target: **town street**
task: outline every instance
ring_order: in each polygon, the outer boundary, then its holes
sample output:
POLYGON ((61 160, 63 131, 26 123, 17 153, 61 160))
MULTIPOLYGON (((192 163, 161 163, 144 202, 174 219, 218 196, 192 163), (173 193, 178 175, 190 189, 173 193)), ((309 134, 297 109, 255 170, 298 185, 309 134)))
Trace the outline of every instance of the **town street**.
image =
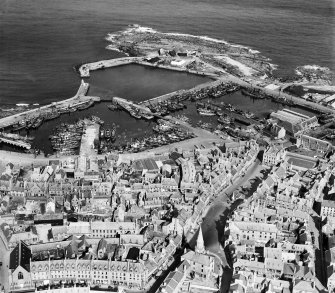
POLYGON ((8 292, 8 285, 9 287, 8 280, 8 270, 10 253, 6 248, 6 247, 1 237, 0 238, 0 263, 2 263, 2 265, 0 267, 0 286, 1 290, 4 286, 5 289, 5 292, 8 292))
MULTIPOLYGON (((214 201, 203 219, 202 226, 203 236, 206 248, 209 252, 217 256, 222 262, 224 269, 224 275, 222 281, 222 288, 221 292, 225 292, 229 287, 232 273, 223 250, 224 242, 224 232, 227 218, 232 211, 234 209, 238 206, 238 202, 231 205, 227 203, 228 197, 235 191, 241 188, 244 188, 250 190, 256 188, 255 183, 258 185, 262 180, 258 180, 264 175, 260 172, 266 168, 260 164, 261 163, 258 158, 246 173, 244 177, 241 177, 226 189, 221 192, 221 193, 214 201)), ((198 233, 195 233, 192 238, 190 244, 191 248, 195 246, 196 239, 198 233)))

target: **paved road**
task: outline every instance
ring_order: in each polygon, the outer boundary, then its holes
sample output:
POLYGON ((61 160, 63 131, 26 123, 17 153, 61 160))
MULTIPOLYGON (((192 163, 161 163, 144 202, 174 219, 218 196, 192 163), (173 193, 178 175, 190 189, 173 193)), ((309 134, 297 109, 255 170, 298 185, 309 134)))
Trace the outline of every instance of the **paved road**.
POLYGON ((287 100, 291 100, 296 103, 303 106, 311 109, 315 109, 321 112, 334 114, 335 113, 335 109, 330 107, 324 106, 314 102, 310 101, 285 93, 282 92, 278 90, 267 89, 263 87, 257 85, 261 80, 255 78, 252 80, 251 78, 248 82, 238 77, 229 74, 228 76, 222 77, 225 80, 229 79, 231 81, 245 87, 253 89, 258 89, 271 96, 272 96, 277 99, 280 98, 286 98, 287 100))
MULTIPOLYGON (((231 207, 227 202, 228 198, 233 192, 241 187, 247 188, 251 185, 249 180, 261 175, 259 172, 262 168, 258 159, 248 171, 245 176, 240 178, 236 181, 230 186, 221 193, 214 201, 211 207, 208 211, 206 215, 202 224, 202 228, 204 235, 206 248, 215 253, 222 254, 222 251, 219 246, 219 243, 224 244, 224 229, 227 217, 230 212, 231 207)), ((224 256, 224 261, 226 261, 225 258, 224 256)))
POLYGON ((8 292, 9 285, 8 282, 8 272, 9 258, 10 252, 6 248, 0 236, 0 262, 2 262, 2 266, 0 268, 0 287, 1 289, 4 285, 5 291, 6 292, 8 292))
MULTIPOLYGON (((203 220, 202 224, 202 228, 206 249, 220 258, 225 268, 222 282, 224 285, 221 292, 226 292, 230 284, 232 273, 226 258, 225 253, 222 249, 224 245, 224 232, 227 218, 231 212, 238 204, 229 205, 227 202, 228 197, 236 190, 243 187, 250 190, 252 183, 250 182, 257 178, 262 178, 263 176, 261 172, 264 168, 258 159, 257 160, 246 173, 245 176, 238 179, 230 186, 226 189, 215 199, 203 220)), ((194 248, 196 240, 197 232, 192 238, 189 245, 194 248)))

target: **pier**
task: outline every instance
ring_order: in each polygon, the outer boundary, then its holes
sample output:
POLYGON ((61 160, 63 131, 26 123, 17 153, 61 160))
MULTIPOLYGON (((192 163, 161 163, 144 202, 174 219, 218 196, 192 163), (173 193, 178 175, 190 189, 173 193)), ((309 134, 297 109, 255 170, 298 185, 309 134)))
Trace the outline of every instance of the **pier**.
POLYGON ((48 105, 42 106, 38 108, 30 110, 10 116, 6 117, 0 119, 0 129, 2 129, 21 123, 42 117, 46 115, 60 111, 62 113, 70 110, 71 109, 75 109, 81 106, 86 103, 92 102, 92 103, 101 101, 99 97, 86 96, 89 86, 89 84, 82 81, 78 90, 74 97, 64 100, 58 102, 54 102, 48 105))
POLYGON ((2 137, 0 137, 0 142, 1 142, 12 145, 23 148, 28 149, 28 150, 31 149, 31 145, 29 143, 19 140, 14 140, 2 137))
POLYGON ((141 105, 139 105, 125 99, 115 97, 113 100, 118 104, 121 105, 124 109, 128 111, 127 107, 122 106, 123 103, 124 104, 129 106, 140 110, 148 114, 158 118, 163 119, 170 122, 187 131, 191 132, 196 136, 199 138, 203 139, 204 138, 218 140, 218 137, 214 134, 206 130, 199 128, 194 127, 189 124, 189 123, 182 121, 175 117, 169 116, 161 116, 154 113, 148 108, 141 105))
POLYGON ((274 90, 262 87, 257 84, 261 81, 257 79, 251 79, 247 81, 233 75, 229 74, 225 79, 240 85, 250 90, 258 90, 271 97, 278 100, 284 98, 288 100, 292 100, 296 105, 310 109, 320 112, 325 113, 335 114, 335 109, 321 105, 311 101, 308 101, 304 99, 285 93, 280 90, 274 90))
POLYGON ((79 68, 79 73, 81 77, 89 77, 90 75, 90 71, 98 70, 101 69, 114 67, 124 65, 135 63, 139 63, 139 62, 143 61, 144 57, 125 57, 123 58, 112 59, 106 60, 101 60, 101 61, 84 64, 79 68))
POLYGON ((187 94, 185 93, 191 94, 199 90, 213 88, 217 86, 221 83, 226 83, 226 81, 221 80, 217 80, 215 81, 209 82, 201 84, 197 86, 187 90, 180 90, 150 99, 142 102, 139 102, 139 105, 146 106, 158 104, 164 101, 168 101, 174 97, 174 96, 178 95, 187 94))
MULTIPOLYGON (((80 77, 86 77, 90 76, 90 71, 120 66, 130 64, 137 64, 170 70, 177 71, 206 76, 213 79, 215 81, 202 84, 189 90, 182 90, 167 94, 139 103, 140 105, 147 106, 150 104, 155 104, 163 101, 167 101, 178 94, 195 91, 197 89, 214 87, 219 83, 224 83, 231 82, 251 90, 259 90, 277 100, 284 98, 288 100, 291 100, 299 106, 324 113, 330 113, 335 114, 335 109, 310 101, 284 93, 280 90, 273 90, 257 85, 263 81, 255 77, 251 77, 247 80, 233 75, 221 69, 212 66, 212 70, 217 69, 217 73, 206 71, 199 71, 187 69, 182 67, 178 67, 148 62, 148 57, 125 57, 109 60, 103 60, 96 62, 84 64, 79 68, 80 77)), ((159 56, 161 60, 167 59, 165 57, 159 56)))
POLYGON ((149 108, 142 104, 136 104, 131 101, 122 98, 116 97, 115 96, 112 100, 117 104, 122 107, 126 109, 127 111, 127 106, 129 107, 133 107, 144 112, 148 113, 153 115, 153 114, 149 108))
POLYGON ((99 137, 100 125, 97 123, 86 122, 86 124, 84 128, 84 132, 82 136, 80 148, 80 156, 93 157, 97 155, 97 154, 94 147, 94 143, 99 140, 99 137))
MULTIPOLYGON (((136 64, 158 68, 175 71, 184 72, 197 75, 206 76, 215 80, 219 78, 219 75, 211 72, 200 72, 195 70, 189 69, 182 67, 173 66, 149 62, 147 61, 149 57, 121 57, 121 58, 102 60, 96 62, 88 63, 81 65, 78 70, 81 77, 90 77, 90 71, 93 71, 101 69, 111 68, 119 66, 132 64, 136 64)), ((170 59, 170 57, 166 57, 160 56, 160 60, 170 59)))

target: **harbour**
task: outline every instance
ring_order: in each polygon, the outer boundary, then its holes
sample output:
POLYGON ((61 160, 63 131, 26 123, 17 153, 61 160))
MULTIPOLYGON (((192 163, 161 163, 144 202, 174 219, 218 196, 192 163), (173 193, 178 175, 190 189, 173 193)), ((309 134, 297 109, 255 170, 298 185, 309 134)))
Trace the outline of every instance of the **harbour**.
MULTIPOLYGON (((53 135, 56 128, 63 124, 65 125, 78 123, 78 121, 86 119, 93 115, 98 117, 104 121, 103 129, 109 129, 109 135, 111 135, 111 131, 115 130, 115 135, 114 139, 109 139, 108 143, 105 142, 106 139, 103 134, 102 142, 102 150, 119 150, 122 146, 126 147, 137 141, 141 141, 142 137, 146 137, 154 134, 154 129, 157 125, 156 119, 137 119, 125 111, 117 110, 112 111, 107 108, 108 102, 102 102, 94 105, 88 109, 65 114, 56 119, 44 122, 42 126, 37 129, 30 129, 28 132, 25 128, 17 132, 23 137, 27 135, 34 137, 34 140, 30 142, 33 149, 39 149, 44 153, 49 155, 54 153, 51 141, 49 137, 53 135)), ((268 99, 262 100, 245 96, 239 91, 213 99, 204 99, 200 101, 203 103, 209 102, 213 104, 217 104, 223 107, 222 103, 229 104, 246 112, 249 111, 253 113, 261 119, 266 118, 272 112, 283 108, 286 106, 268 99)), ((210 123, 214 129, 219 124, 218 120, 219 116, 202 116, 197 111, 196 102, 188 100, 183 103, 186 107, 180 110, 168 114, 176 117, 183 116, 188 117, 191 124, 196 125, 200 122, 203 123, 210 123)), ((290 109, 312 116, 315 113, 296 107, 290 107, 290 109)), ((11 145, 2 144, 1 148, 5 150, 10 150, 23 151, 19 148, 16 148, 11 145)), ((231 118, 235 113, 225 110, 224 113, 229 114, 231 118)), ((244 126, 236 121, 238 126, 245 127, 244 126)), ((78 153, 78 149, 75 153, 78 153)))
MULTIPOLYGON (((100 135, 94 145, 94 149, 98 149, 100 153, 112 151, 125 152, 140 151, 196 136, 197 129, 191 125, 208 130, 221 130, 223 124, 230 124, 231 133, 235 132, 233 128, 248 126, 261 122, 259 115, 248 110, 244 110, 222 100, 213 102, 208 100, 222 99, 237 92, 253 101, 261 101, 270 100, 271 107, 275 104, 292 108, 301 108, 305 111, 331 113, 335 113, 335 109, 281 92, 280 86, 274 86, 267 80, 267 87, 260 75, 271 75, 272 67, 267 58, 244 47, 238 47, 215 40, 190 35, 167 34, 133 24, 123 31, 107 37, 111 44, 107 48, 113 50, 121 48, 126 55, 131 50, 136 57, 122 57, 83 64, 78 68, 79 76, 88 80, 82 80, 79 90, 73 98, 58 102, 0 119, 0 126, 15 132, 24 130, 28 133, 40 127, 46 121, 56 119, 62 115, 81 111, 84 115, 78 115, 73 124, 65 122, 55 130, 56 134, 48 134, 51 143, 46 144, 41 151, 46 155, 54 153, 49 149, 57 150, 57 155, 77 155, 82 135, 87 121, 94 119, 108 125, 106 130, 98 131, 100 135), (152 127, 145 127, 145 134, 130 130, 133 135, 127 136, 125 129, 118 124, 121 120, 113 122, 110 118, 104 119, 88 110, 97 102, 107 103, 102 112, 107 110, 112 115, 120 110, 128 112, 135 122, 142 120, 152 120, 152 127), (216 117, 216 123, 202 123, 199 118, 190 125, 173 116, 168 115, 178 112, 187 119, 183 112, 188 108, 186 102, 196 103, 196 113, 201 117, 216 117), (159 135, 149 141, 144 137, 158 128, 157 119, 162 119, 179 125, 184 124, 185 132, 178 132, 177 129, 167 135, 159 135), (119 98, 117 93, 110 85, 111 75, 122 72, 127 74, 126 78, 119 78, 127 89, 119 98), (254 56, 252 65, 239 62, 228 57, 231 51, 236 59, 254 56), (178 49, 172 49, 166 44, 165 39, 175 43, 178 49), (163 95, 152 96, 156 93, 151 91, 152 87, 159 88, 163 95), (175 80, 181 78, 181 83, 169 83, 168 78, 175 80), (152 80, 146 75, 138 73, 149 71, 152 75, 152 80), (132 40, 136 40, 136 48, 129 45, 132 40), (145 91, 141 93, 133 90, 137 87, 145 91), (89 91, 90 84, 87 81, 96 85, 89 91), (199 102, 208 98, 207 103, 199 102), (136 87, 129 86, 133 81, 136 87), (166 87, 161 86, 162 80, 166 87), (171 84, 176 88, 172 91, 171 84), (120 126, 121 134, 117 133, 120 126), (135 145, 141 145, 138 149, 135 145)), ((31 149, 17 141, 14 145, 31 149)), ((38 154, 42 148, 35 147, 32 151, 38 154)), ((6 138, 1 141, 10 144, 6 138)))
MULTIPOLYGON (((20 29, 9 35, 4 28, 4 43, 13 44, 22 39, 27 53, 20 46, 0 48, 0 62, 5 55, 3 84, 8 85, 12 79, 21 93, 11 100, 12 91, 3 92, 0 116, 1 217, 0 241, 4 252, 0 257, 0 292, 39 291, 44 293, 69 291, 158 292, 176 291, 223 292, 255 289, 300 292, 333 290, 335 270, 326 263, 334 225, 325 207, 335 207, 327 202, 334 179, 335 93, 329 68, 288 61, 291 55, 304 62, 322 59, 322 45, 310 55, 303 54, 306 43, 317 40, 309 24, 314 22, 308 3, 277 2, 273 8, 271 1, 244 3, 246 14, 237 9, 228 22, 220 20, 221 11, 230 11, 232 3, 204 2, 131 2, 131 15, 123 1, 122 14, 141 24, 124 25, 117 17, 119 4, 112 0, 106 8, 102 0, 92 6, 103 8, 97 14, 86 1, 69 2, 63 7, 58 3, 45 3, 48 11, 36 0, 40 6, 28 31, 20 29), (307 28, 307 41, 293 47, 289 39, 303 37, 289 19, 299 20, 299 11, 309 10, 297 27, 307 28), (238 23, 250 25, 245 38, 229 35, 230 27, 239 27, 238 23), (264 51, 261 45, 273 23, 274 38, 279 38, 281 28, 285 37, 279 42, 267 40, 264 51), (48 35, 41 49, 33 40, 44 25, 48 35), (295 72, 294 77, 276 75, 285 61, 290 64, 290 73, 295 72), (59 70, 65 63, 52 45, 56 44, 66 57, 66 72, 59 70), (266 10, 267 24, 260 29, 261 14, 269 4, 272 10, 266 10), (81 80, 78 92, 68 94, 70 87, 81 80), (314 84, 321 87, 313 92, 306 89, 314 84), (30 59, 29 48, 40 53, 30 59), (91 30, 92 18, 97 15, 98 19, 91 30), (44 95, 40 95, 38 82, 44 89, 44 95), (147 12, 151 21, 142 21, 147 12), (72 33, 78 24, 80 34, 72 33), (245 21, 250 13, 253 22, 245 21), (30 82, 29 92, 23 85, 30 82), (252 26, 258 27, 257 34, 253 32, 252 26)), ((29 23, 30 12, 18 14, 19 19, 6 17, 19 3, 14 0, 5 5, 5 22, 16 28, 18 23, 29 23)), ((21 4, 31 10, 36 9, 35 2, 21 4)))

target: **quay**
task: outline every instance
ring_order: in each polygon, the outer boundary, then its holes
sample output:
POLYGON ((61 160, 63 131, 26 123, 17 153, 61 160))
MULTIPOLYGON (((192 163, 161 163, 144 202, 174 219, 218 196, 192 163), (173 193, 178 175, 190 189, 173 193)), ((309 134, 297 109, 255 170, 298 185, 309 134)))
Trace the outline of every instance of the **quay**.
POLYGON ((38 118, 51 113, 68 111, 70 109, 76 110, 76 108, 81 106, 86 103, 90 103, 99 102, 101 98, 97 97, 86 96, 89 86, 90 85, 82 80, 80 86, 74 97, 64 100, 58 102, 54 102, 48 105, 42 106, 38 108, 19 113, 11 116, 5 117, 0 119, 0 130, 14 125, 19 123, 23 121, 27 121, 38 118))
MULTIPOLYGON (((149 107, 148 109, 145 105, 140 104, 136 104, 132 102, 122 98, 116 97, 112 98, 113 102, 117 104, 127 110, 129 106, 130 107, 133 107, 144 112, 145 112, 153 115, 155 114, 150 111, 149 107)), ((155 115, 156 116, 158 117, 158 115, 155 115)), ((159 118, 161 118, 160 115, 159 118)))
POLYGON ((31 145, 28 143, 21 140, 14 140, 2 137, 0 137, 0 142, 2 142, 8 144, 9 144, 23 148, 28 149, 28 150, 31 149, 31 145))
POLYGON ((335 114, 335 109, 321 105, 311 101, 308 101, 304 99, 285 93, 280 90, 275 90, 263 87, 256 84, 261 81, 257 79, 251 79, 247 81, 241 78, 229 74, 225 79, 237 84, 250 90, 258 90, 278 100, 284 98, 292 101, 298 105, 306 108, 318 111, 324 113, 335 114))
POLYGON ((94 147, 94 143, 99 140, 99 136, 100 126, 98 123, 85 122, 84 132, 82 136, 80 148, 80 156, 92 157, 97 155, 96 151, 94 147))
MULTIPOLYGON (((189 73, 208 77, 214 79, 218 79, 219 75, 213 73, 207 72, 201 72, 194 70, 172 66, 154 63, 148 62, 148 57, 121 57, 121 58, 102 60, 96 62, 88 63, 81 65, 78 70, 81 77, 89 77, 91 71, 102 69, 115 67, 124 65, 135 64, 170 70, 189 73)), ((168 58, 161 57, 159 58, 163 60, 168 58)))
POLYGON ((169 116, 161 116, 154 113, 148 108, 141 105, 139 105, 125 99, 114 97, 113 101, 124 108, 125 110, 129 111, 129 108, 127 106, 131 107, 135 108, 142 111, 143 112, 156 117, 160 119, 163 119, 170 122, 179 127, 184 129, 187 131, 192 132, 195 136, 200 138, 203 139, 212 139, 216 140, 218 139, 217 135, 214 134, 208 131, 201 128, 197 128, 192 126, 188 123, 181 120, 175 117, 169 116), (126 106, 122 106, 124 105, 122 104, 126 105, 126 106))
MULTIPOLYGON (((123 57, 119 58, 83 64, 79 69, 79 73, 81 77, 90 77, 90 71, 130 64, 137 64, 170 70, 183 72, 205 76, 213 79, 215 81, 205 83, 188 90, 181 90, 144 101, 138 104, 146 106, 164 101, 167 101, 177 94, 185 92, 191 92, 197 89, 214 87, 219 83, 224 83, 231 82, 241 86, 250 90, 258 90, 278 100, 284 98, 292 101, 299 106, 325 113, 335 114, 335 109, 330 108, 298 97, 293 96, 282 91, 284 89, 276 90, 270 89, 259 85, 259 83, 264 81, 258 78, 249 76, 248 80, 231 74, 219 68, 213 67, 212 70, 216 69, 216 73, 207 71, 199 71, 178 67, 148 62, 148 57, 123 57)), ((161 56, 159 58, 163 60, 166 58, 161 56)))
POLYGON ((158 104, 165 101, 168 101, 174 97, 174 96, 178 95, 187 94, 185 93, 191 94, 199 90, 206 89, 214 88, 218 86, 219 84, 224 83, 222 82, 227 83, 227 81, 225 80, 214 80, 216 81, 212 81, 204 83, 190 89, 186 90, 180 90, 153 98, 145 101, 139 102, 139 105, 146 106, 148 106, 158 104))

